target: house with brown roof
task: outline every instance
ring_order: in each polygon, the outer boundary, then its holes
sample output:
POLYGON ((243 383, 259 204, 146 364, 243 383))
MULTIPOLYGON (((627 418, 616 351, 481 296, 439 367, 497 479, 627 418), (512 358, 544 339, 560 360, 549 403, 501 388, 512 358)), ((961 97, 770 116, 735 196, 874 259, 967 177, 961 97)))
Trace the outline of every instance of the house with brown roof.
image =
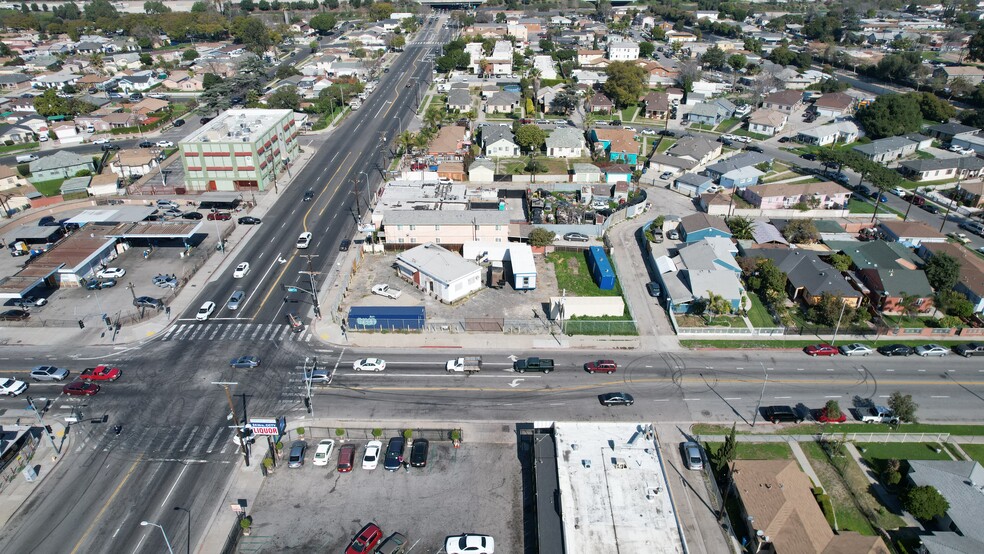
POLYGON ((614 108, 614 103, 606 96, 599 92, 595 94, 585 102, 585 107, 589 112, 602 113, 610 113, 614 108))
POLYGON ((146 115, 151 113, 160 111, 167 108, 170 104, 168 100, 152 98, 145 98, 130 107, 132 112, 142 115, 146 115))
POLYGON ((855 99, 851 96, 841 92, 834 92, 825 94, 814 101, 813 108, 816 113, 822 117, 838 117, 850 115, 854 111, 855 99))
POLYGON ((813 485, 810 479, 800 468, 795 460, 738 460, 733 463, 732 475, 734 488, 741 507, 740 521, 746 522, 750 551, 778 554, 889 554, 889 550, 879 536, 866 536, 850 531, 840 531, 835 535, 812 493, 813 485))
POLYGON ((645 117, 653 119, 664 120, 670 115, 670 101, 668 95, 664 92, 650 92, 643 98, 644 111, 645 117))
POLYGON ((761 109, 756 111, 748 118, 748 130, 751 132, 769 136, 773 136, 779 133, 783 129, 787 122, 787 117, 786 113, 770 109, 761 109))
POLYGON ((102 120, 112 128, 117 128, 136 127, 145 117, 138 114, 119 112, 108 114, 102 117, 102 120))
MULTIPOLYGON (((984 206, 984 181, 963 182, 958 190, 958 194, 972 206, 980 208, 984 206)), ((958 158, 962 160, 968 158, 958 158)))
POLYGON ((29 184, 26 178, 20 175, 16 168, 11 166, 0 165, 0 191, 11 189, 27 185, 29 184))
POLYGON ((467 129, 456 125, 442 127, 438 134, 431 142, 428 148, 429 155, 439 159, 439 161, 460 161, 470 145, 467 129))
POLYGON ((794 90, 785 90, 770 94, 764 98, 762 106, 763 108, 776 110, 787 114, 791 113, 802 105, 802 93, 794 90))
POLYGON ((589 137, 595 150, 602 149, 608 154, 609 161, 626 163, 636 165, 641 145, 636 139, 634 131, 620 128, 596 128, 589 131, 589 137))
POLYGON ((968 249, 961 245, 944 242, 942 243, 925 243, 916 251, 922 258, 928 261, 934 254, 946 254, 957 260, 960 265, 958 278, 953 290, 963 293, 974 304, 974 313, 984 313, 984 261, 968 249))
POLYGON ((886 236, 886 240, 897 242, 901 243, 912 248, 916 248, 925 243, 939 243, 946 242, 946 236, 935 229, 923 223, 914 221, 895 221, 889 220, 880 222, 878 227, 886 236))
POLYGON ((947 84, 958 78, 966 80, 970 85, 975 86, 984 80, 984 69, 974 66, 959 65, 957 66, 946 66, 936 69, 933 74, 934 77, 946 80, 947 84))
POLYGON ((113 173, 121 177, 138 176, 143 176, 149 174, 151 170, 158 166, 158 161, 151 149, 133 149, 121 150, 109 159, 108 166, 113 173))
POLYGON ((200 91, 204 90, 203 77, 198 75, 191 76, 189 75, 175 75, 163 81, 163 86, 168 89, 189 92, 200 91))

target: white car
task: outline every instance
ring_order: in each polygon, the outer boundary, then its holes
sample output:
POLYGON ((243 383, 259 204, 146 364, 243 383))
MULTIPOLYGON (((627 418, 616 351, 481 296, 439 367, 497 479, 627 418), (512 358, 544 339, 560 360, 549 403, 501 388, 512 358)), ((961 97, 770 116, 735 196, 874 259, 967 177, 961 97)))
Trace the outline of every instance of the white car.
POLYGON ((94 144, 101 145, 110 143, 110 139, 106 138, 101 138, 93 141, 91 142, 94 144))
POLYGON ((473 535, 466 534, 457 536, 451 536, 446 539, 445 550, 448 554, 494 554, 494 541, 493 537, 485 535, 473 535))
POLYGON ((962 244, 967 244, 971 242, 971 239, 964 233, 955 232, 947 233, 947 236, 958 242, 962 244))
POLYGON ((319 442, 313 460, 313 464, 317 466, 327 466, 334 448, 335 441, 331 439, 324 439, 319 442))
POLYGON ((655 130, 650 128, 646 128, 641 131, 641 134, 646 135, 656 135, 656 131, 655 130))
POLYGON ((904 188, 900 187, 895 187, 891 192, 901 198, 905 198, 908 193, 904 188))
POLYGON ((96 277, 104 279, 115 278, 119 278, 123 277, 126 273, 125 269, 113 267, 109 267, 102 270, 96 273, 96 277))
POLYGON ((952 145, 947 148, 948 151, 956 153, 961 153, 963 149, 961 146, 956 145, 952 145))
POLYGON ((170 148, 174 146, 174 142, 167 140, 161 140, 156 143, 156 146, 163 148, 170 148))
POLYGON ((216 306, 214 302, 208 301, 203 304, 199 310, 196 315, 196 321, 204 321, 208 319, 214 311, 216 306))
POLYGON ((930 344, 916 347, 915 352, 920 356, 925 357, 932 356, 941 357, 949 355, 949 349, 937 344, 930 344))
POLYGON ((362 463, 362 468, 365 470, 371 470, 376 469, 382 448, 382 441, 374 440, 367 443, 362 463))
POLYGON ((233 277, 237 279, 241 278, 245 276, 249 273, 250 269, 250 264, 247 262, 242 262, 236 266, 235 271, 234 269, 233 277))
POLYGON ((16 396, 26 391, 28 386, 25 382, 12 379, 2 379, 0 382, 0 393, 9 396, 16 396))
POLYGON ((398 289, 393 288, 386 284, 377 284, 372 287, 371 292, 374 294, 386 297, 393 299, 398 299, 402 295, 402 291, 398 289))
POLYGON ((841 354, 847 356, 865 356, 870 355, 873 351, 873 349, 861 343, 852 343, 839 347, 841 354))
POLYGON ((308 248, 312 239, 313 235, 311 232, 303 232, 299 237, 296 243, 296 247, 299 249, 304 249, 308 248))
POLYGON ((357 359, 353 364, 353 370, 358 371, 372 371, 377 372, 385 370, 386 364, 384 360, 376 358, 357 359))

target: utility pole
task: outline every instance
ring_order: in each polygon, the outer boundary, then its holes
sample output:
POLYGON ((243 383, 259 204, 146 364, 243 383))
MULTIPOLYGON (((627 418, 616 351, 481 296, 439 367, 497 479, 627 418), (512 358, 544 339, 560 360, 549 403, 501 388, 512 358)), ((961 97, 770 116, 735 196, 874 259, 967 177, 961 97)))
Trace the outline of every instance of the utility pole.
POLYGON ((132 282, 128 282, 127 286, 126 288, 130 291, 134 301, 135 300, 136 300, 134 289, 135 288, 132 282))
POLYGON ((355 201, 357 209, 358 219, 358 223, 361 223, 361 213, 360 196, 358 192, 358 181, 353 178, 353 191, 355 194, 355 201))
POLYGON ((28 407, 34 412, 40 426, 44 429, 53 449, 56 451, 56 455, 60 455, 60 448, 55 442, 52 434, 48 427, 43 422, 42 417, 36 406, 32 397, 28 396, 26 399, 28 403, 28 407))
POLYGON ((947 208, 940 226, 939 231, 942 233, 945 225, 947 221, 952 208, 955 201, 960 192, 961 179, 958 178, 955 191, 952 198, 950 200, 947 205, 947 208))
POLYGON ((315 278, 316 275, 320 275, 320 272, 314 271, 312 259, 320 256, 316 255, 302 255, 300 256, 307 259, 308 267, 307 271, 299 271, 298 273, 308 275, 310 284, 310 294, 311 294, 314 307, 314 313, 317 318, 321 319, 320 307, 317 292, 317 288, 315 278))
POLYGON ((238 382, 212 382, 213 385, 219 385, 223 387, 225 391, 230 409, 230 413, 237 431, 237 435, 244 458, 246 467, 249 467, 249 456, 246 447, 243 431, 236 416, 233 402, 230 390, 230 386, 238 385, 238 382))

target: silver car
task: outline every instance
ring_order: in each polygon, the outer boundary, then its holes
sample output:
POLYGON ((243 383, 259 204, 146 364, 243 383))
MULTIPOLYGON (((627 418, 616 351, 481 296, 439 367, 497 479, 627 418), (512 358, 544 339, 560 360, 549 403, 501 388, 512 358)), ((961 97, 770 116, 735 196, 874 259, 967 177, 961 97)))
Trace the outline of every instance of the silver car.
POLYGON ((307 445, 305 441, 299 441, 294 442, 291 447, 289 455, 288 464, 288 468, 300 468, 303 464, 307 445))
POLYGON ((241 290, 237 290, 230 297, 227 303, 227 309, 232 310, 237 310, 245 296, 245 292, 241 290))
POLYGON ((61 381, 67 378, 69 374, 69 371, 65 369, 52 366, 38 366, 31 371, 31 377, 35 382, 46 381, 61 381))
POLYGON ((691 470, 703 470, 703 458, 700 447, 696 442, 689 441, 681 444, 682 455, 687 468, 691 470))

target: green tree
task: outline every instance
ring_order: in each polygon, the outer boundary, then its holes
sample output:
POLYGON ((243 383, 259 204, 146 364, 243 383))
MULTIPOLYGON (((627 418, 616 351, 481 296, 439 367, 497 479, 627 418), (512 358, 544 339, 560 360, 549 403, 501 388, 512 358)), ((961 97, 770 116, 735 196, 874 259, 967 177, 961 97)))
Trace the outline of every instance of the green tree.
POLYGON ((752 222, 749 218, 742 216, 734 216, 732 217, 726 218, 726 223, 731 231, 733 238, 740 240, 748 240, 752 239, 752 222))
POLYGON ((914 486, 908 489, 904 494, 902 500, 902 505, 904 509, 920 520, 931 520, 937 517, 944 515, 950 507, 948 502, 935 487, 928 485, 914 486))
POLYGON ((901 135, 918 131, 922 125, 922 113, 918 99, 914 95, 891 94, 885 94, 880 96, 871 104, 858 110, 857 117, 869 136, 874 139, 901 135))
POLYGON ((406 44, 406 39, 404 35, 394 35, 390 40, 389 46, 394 50, 398 51, 402 51, 406 44))
POLYGON ((737 72, 743 69, 748 65, 748 61, 746 56, 742 54, 734 54, 729 56, 727 60, 727 64, 736 72, 737 72))
POLYGON ((845 304, 844 299, 842 297, 824 293, 816 304, 809 309, 808 314, 810 321, 822 326, 829 327, 835 327, 839 321, 842 324, 854 321, 856 316, 855 309, 845 304))
POLYGON ((954 257, 944 253, 939 253, 933 255, 926 263, 924 267, 924 271, 930 284, 934 290, 939 291, 948 290, 953 288, 959 278, 960 262, 954 257))
POLYGON ((890 396, 888 402, 888 407, 900 421, 907 422, 916 423, 917 421, 915 413, 918 408, 918 404, 914 402, 911 395, 903 394, 899 391, 894 391, 890 396))
POLYGON ((647 76, 643 68, 631 62, 616 61, 609 64, 606 70, 607 79, 601 88, 620 108, 636 103, 646 88, 647 76))
POLYGON ((736 424, 733 424, 731 432, 726 436, 725 441, 717 451, 714 457, 714 462, 717 473, 725 473, 729 465, 736 459, 737 451, 736 424))
POLYGON ((576 94, 570 91, 564 90, 555 95, 550 104, 549 111, 557 114, 568 115, 572 113, 577 109, 578 103, 578 98, 576 94))
POLYGON ((701 63, 706 67, 717 70, 723 69, 726 65, 727 61, 727 56, 725 52, 715 44, 705 51, 703 55, 701 55, 701 63))
POLYGON ((943 311, 949 316, 960 318, 968 318, 974 313, 974 304, 969 300, 965 294, 951 289, 945 289, 937 291, 934 304, 938 308, 943 311))
POLYGON ((142 65, 148 67, 153 65, 153 59, 150 53, 142 52, 139 55, 139 60, 142 65))
POLYGON ((787 66, 795 63, 797 54, 785 46, 779 46, 771 51, 768 58, 772 62, 782 66, 787 66))
POLYGON ((151 15, 158 15, 170 13, 173 11, 162 2, 158 0, 152 0, 144 3, 143 7, 146 14, 151 15))
POLYGON ((247 13, 254 11, 256 7, 253 0, 241 0, 239 5, 240 11, 247 13))
POLYGON ((919 94, 919 105, 923 118, 932 121, 946 122, 956 116, 956 108, 950 103, 931 93, 924 92, 919 94))
POLYGON ((812 219, 792 219, 783 230, 783 235, 790 243, 799 244, 810 244, 818 242, 820 237, 815 224, 812 219))
POLYGON ((273 43, 270 31, 262 21, 256 18, 246 17, 239 17, 234 20, 232 24, 231 32, 236 41, 244 45, 248 51, 261 56, 266 52, 273 43))
POLYGON ((201 0, 193 3, 193 4, 190 10, 192 14, 198 14, 205 13, 209 11, 209 7, 207 3, 201 0))
POLYGON ((300 107, 301 97, 295 86, 285 86, 278 89, 269 96, 266 103, 269 108, 276 109, 285 109, 298 110, 300 107))
POLYGON ((839 252, 831 255, 830 259, 830 263, 832 266, 840 271, 848 271, 852 265, 852 261, 851 257, 845 254, 839 252))
POLYGON ((828 400, 825 405, 824 412, 828 420, 835 420, 839 419, 842 413, 839 404, 836 400, 828 400))
POLYGON ((538 126, 533 124, 519 126, 515 134, 516 143, 527 151, 539 152, 540 149, 545 142, 546 135, 545 131, 538 126))
POLYGON ((368 10, 368 18, 372 21, 378 21, 388 19, 392 14, 394 10, 393 4, 388 2, 378 2, 371 5, 368 10))
POLYGON ((66 115, 68 112, 68 103, 67 99, 59 97, 55 89, 49 88, 44 91, 43 94, 34 98, 33 103, 35 109, 38 114, 45 117, 59 115, 66 115))
POLYGON ((276 67, 275 77, 278 79, 284 79, 296 75, 300 75, 301 73, 296 66, 288 62, 284 62, 276 67))
POLYGON ((192 48, 189 48, 184 51, 182 55, 182 59, 186 61, 193 61, 199 57, 198 51, 192 48))
POLYGON ((224 80, 219 76, 212 73, 205 73, 203 76, 203 89, 208 90, 217 84, 221 83, 224 80))
POLYGON ((326 13, 321 13, 311 18, 308 25, 320 35, 327 35, 337 26, 337 18, 334 14, 326 13))
POLYGON ((115 19, 119 18, 119 13, 109 0, 93 0, 85 5, 84 10, 85 19, 94 22, 101 19, 115 19))
POLYGON ((639 44, 640 53, 640 57, 645 58, 651 58, 655 50, 655 44, 648 41, 644 41, 639 44))
POLYGON ((528 237, 531 246, 538 247, 543 247, 552 244, 556 236, 554 232, 546 229, 537 227, 530 232, 528 237))
POLYGON ((969 42, 968 47, 968 60, 984 61, 984 27, 975 33, 969 42))

